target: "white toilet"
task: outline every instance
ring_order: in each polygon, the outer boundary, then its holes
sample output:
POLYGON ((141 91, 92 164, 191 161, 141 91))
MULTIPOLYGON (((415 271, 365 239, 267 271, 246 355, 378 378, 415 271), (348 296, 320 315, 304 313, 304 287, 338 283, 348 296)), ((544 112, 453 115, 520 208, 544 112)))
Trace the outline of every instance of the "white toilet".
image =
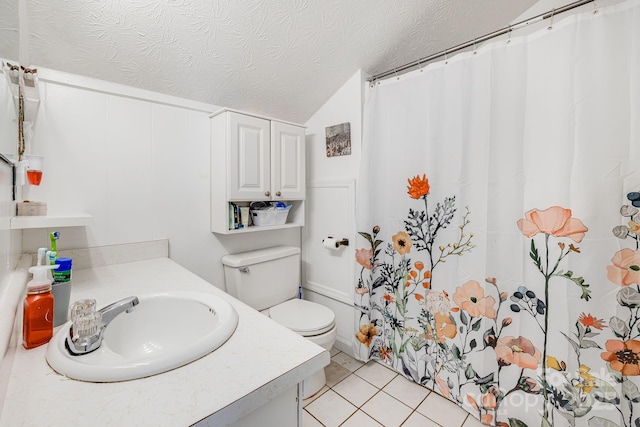
MULTIPOLYGON (((265 249, 224 256, 222 260, 224 267, 227 292, 245 303, 267 315, 275 321, 328 350, 334 345, 337 333, 334 311, 322 305, 309 301, 298 299, 300 279, 300 248, 288 246, 279 246, 265 249)), ((303 381, 303 397, 306 398, 318 392, 326 383, 324 368, 303 381)))

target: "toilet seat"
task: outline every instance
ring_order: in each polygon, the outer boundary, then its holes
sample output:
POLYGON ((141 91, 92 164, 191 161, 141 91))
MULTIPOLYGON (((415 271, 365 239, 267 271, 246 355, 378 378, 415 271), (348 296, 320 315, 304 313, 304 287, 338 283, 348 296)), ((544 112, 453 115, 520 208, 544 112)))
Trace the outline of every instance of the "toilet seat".
POLYGON ((300 299, 293 299, 277 305, 269 309, 269 316, 275 321, 297 333, 303 336, 312 336, 322 334, 332 329, 335 325, 335 316, 332 310, 320 304, 300 299))

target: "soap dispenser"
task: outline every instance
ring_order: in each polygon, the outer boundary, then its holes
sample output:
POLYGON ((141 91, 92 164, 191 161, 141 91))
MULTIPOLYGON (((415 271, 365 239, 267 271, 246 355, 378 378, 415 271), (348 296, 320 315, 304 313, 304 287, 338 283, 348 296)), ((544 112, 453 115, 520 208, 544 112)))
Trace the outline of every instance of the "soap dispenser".
POLYGON ((54 298, 51 292, 52 282, 47 277, 47 272, 52 269, 58 268, 58 265, 47 265, 45 266, 36 266, 29 268, 29 272, 33 274, 32 280, 27 283, 26 297, 24 301, 23 318, 23 345, 26 349, 30 349, 45 344, 52 338, 53 332, 54 308, 54 298))

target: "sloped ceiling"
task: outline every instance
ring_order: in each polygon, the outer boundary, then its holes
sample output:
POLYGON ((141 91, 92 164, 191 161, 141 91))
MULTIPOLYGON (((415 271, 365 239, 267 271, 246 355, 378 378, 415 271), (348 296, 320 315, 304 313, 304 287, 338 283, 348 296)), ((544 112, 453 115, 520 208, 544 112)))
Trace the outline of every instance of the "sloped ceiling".
POLYGON ((199 101, 263 114, 296 122, 304 122, 350 77, 359 69, 374 75, 505 26, 534 4, 536 0, 396 0, 27 0, 30 64, 137 87, 199 101))

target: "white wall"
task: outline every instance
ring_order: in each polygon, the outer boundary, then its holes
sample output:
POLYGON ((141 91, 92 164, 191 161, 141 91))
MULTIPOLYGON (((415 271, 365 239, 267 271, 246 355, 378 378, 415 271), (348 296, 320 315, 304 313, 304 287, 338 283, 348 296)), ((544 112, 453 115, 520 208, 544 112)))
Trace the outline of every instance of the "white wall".
MULTIPOLYGON (((15 274, 12 274, 22 250, 20 231, 10 230, 10 219, 15 213, 15 204, 13 200, 12 175, 12 168, 0 160, 0 403, 4 398, 12 365, 14 352, 10 350, 15 312, 22 306, 18 304, 18 300, 22 295, 22 290, 15 274)), ((2 153, 11 155, 17 153, 17 129, 16 110, 7 81, 4 77, 0 75, 0 149, 2 153)))
MULTIPOLYGON (((11 167, 0 161, 0 295, 10 272, 14 267, 21 252, 21 245, 19 233, 10 231, 10 219, 15 213, 15 204, 12 198, 12 171, 11 167)), ((0 152, 7 156, 15 156, 17 152, 17 137, 18 131, 16 106, 7 79, 0 75, 0 152)), ((0 57, 0 63, 4 62, 0 57)))
POLYGON ((351 344, 355 331, 354 327, 353 296, 354 282, 353 271, 356 231, 354 227, 353 206, 344 206, 346 202, 355 204, 355 199, 348 197, 349 192, 342 183, 357 180, 360 166, 362 138, 362 111, 364 80, 366 78, 360 70, 344 84, 307 122, 307 161, 308 205, 306 226, 303 233, 303 276, 305 283, 305 298, 329 306, 336 314, 338 329, 337 347, 346 352, 351 352, 351 344), (339 124, 350 121, 351 133, 352 154, 348 156, 326 157, 325 127, 339 124), (321 247, 321 237, 336 230, 345 235, 333 237, 348 237, 351 245, 338 251, 331 252, 321 247), (322 204, 312 198, 322 199, 322 204))
MULTIPOLYGON (((90 226, 62 228, 58 249, 71 249, 169 238, 170 257, 204 279, 224 290, 224 275, 220 259, 223 255, 281 244, 300 245, 300 229, 291 229, 275 232, 264 231, 238 236, 219 236, 210 232, 210 134, 208 114, 220 107, 176 98, 133 88, 40 68, 41 101, 30 149, 31 153, 45 156, 41 186, 25 188, 24 199, 47 201, 49 214, 84 212, 94 216, 90 226)), ((49 246, 48 228, 23 231, 24 253, 35 252, 40 246, 49 246)))

